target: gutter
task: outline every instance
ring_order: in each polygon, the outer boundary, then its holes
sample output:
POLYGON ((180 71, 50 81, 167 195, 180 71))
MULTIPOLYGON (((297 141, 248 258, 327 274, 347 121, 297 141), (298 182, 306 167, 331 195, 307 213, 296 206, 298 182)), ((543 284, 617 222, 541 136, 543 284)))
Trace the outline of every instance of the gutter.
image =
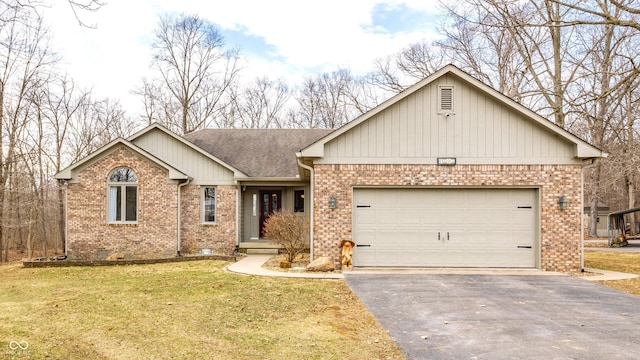
POLYGON ((189 177, 185 182, 181 183, 179 183, 177 189, 178 189, 177 200, 177 252, 176 257, 181 257, 181 201, 181 195, 182 187, 189 184, 191 182, 192 178, 189 177))
POLYGON ((236 181, 237 186, 236 187, 236 226, 235 235, 236 235, 234 252, 233 253, 234 255, 238 254, 239 250, 239 246, 242 229, 240 228, 241 224, 241 220, 240 215, 241 217, 242 195, 242 186, 236 181))
POLYGON ((310 226, 309 242, 310 250, 310 260, 313 261, 314 259, 314 213, 315 209, 314 204, 314 171, 313 167, 306 165, 302 163, 301 154, 297 152, 296 156, 298 165, 304 169, 308 170, 310 173, 310 226))

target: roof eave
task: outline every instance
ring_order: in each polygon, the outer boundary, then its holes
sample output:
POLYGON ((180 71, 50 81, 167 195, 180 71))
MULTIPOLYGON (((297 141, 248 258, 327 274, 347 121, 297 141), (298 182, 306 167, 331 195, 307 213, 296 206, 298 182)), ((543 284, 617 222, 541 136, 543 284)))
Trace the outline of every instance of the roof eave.
POLYGON ((96 159, 102 154, 116 146, 123 145, 164 169, 168 171, 168 178, 172 180, 186 180, 190 179, 190 176, 186 174, 158 158, 132 143, 122 138, 119 138, 112 141, 81 160, 71 165, 54 175, 54 178, 58 180, 70 180, 74 177, 73 171, 78 168, 86 164, 89 164, 96 159))
POLYGON ((272 182, 298 182, 302 181, 300 177, 298 176, 294 176, 296 177, 251 177, 235 178, 235 180, 240 181, 251 181, 272 182))

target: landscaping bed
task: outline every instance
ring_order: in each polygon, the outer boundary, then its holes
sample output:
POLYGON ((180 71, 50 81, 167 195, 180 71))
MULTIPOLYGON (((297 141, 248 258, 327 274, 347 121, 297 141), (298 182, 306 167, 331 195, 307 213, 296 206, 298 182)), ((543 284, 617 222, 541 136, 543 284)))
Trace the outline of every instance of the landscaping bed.
POLYGON ((105 266, 128 265, 153 264, 180 262, 204 260, 211 260, 236 261, 238 257, 234 256, 224 255, 194 255, 192 256, 185 256, 168 258, 148 259, 130 259, 108 260, 73 260, 60 257, 23 260, 23 266, 27 268, 61 267, 78 266, 105 266))

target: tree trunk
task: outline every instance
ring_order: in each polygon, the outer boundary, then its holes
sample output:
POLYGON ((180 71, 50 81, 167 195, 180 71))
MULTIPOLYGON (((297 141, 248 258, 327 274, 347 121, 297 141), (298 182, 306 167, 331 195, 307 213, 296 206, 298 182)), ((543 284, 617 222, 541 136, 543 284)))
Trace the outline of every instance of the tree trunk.
MULTIPOLYGON (((628 177, 626 180, 627 184, 628 200, 628 208, 630 209, 635 208, 635 190, 634 181, 633 177, 628 177)), ((630 231, 630 235, 637 235, 636 226, 636 217, 635 213, 629 213, 630 231)))
POLYGON ((597 231, 598 207, 599 185, 600 181, 601 169, 601 163, 597 162, 594 167, 593 172, 591 176, 591 181, 592 185, 590 191, 590 209, 589 224, 588 228, 589 232, 589 237, 598 237, 597 231))

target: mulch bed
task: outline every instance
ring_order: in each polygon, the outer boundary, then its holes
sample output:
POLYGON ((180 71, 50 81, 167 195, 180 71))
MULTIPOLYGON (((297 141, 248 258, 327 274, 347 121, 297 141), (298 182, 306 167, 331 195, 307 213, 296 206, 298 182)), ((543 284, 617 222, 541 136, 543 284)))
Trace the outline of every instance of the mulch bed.
POLYGON ((110 260, 77 260, 53 258, 23 260, 23 266, 27 268, 65 267, 76 266, 110 266, 125 265, 148 264, 179 262, 206 260, 212 260, 237 261, 237 256, 233 255, 196 255, 192 256, 185 256, 169 258, 147 259, 132 259, 110 260))

